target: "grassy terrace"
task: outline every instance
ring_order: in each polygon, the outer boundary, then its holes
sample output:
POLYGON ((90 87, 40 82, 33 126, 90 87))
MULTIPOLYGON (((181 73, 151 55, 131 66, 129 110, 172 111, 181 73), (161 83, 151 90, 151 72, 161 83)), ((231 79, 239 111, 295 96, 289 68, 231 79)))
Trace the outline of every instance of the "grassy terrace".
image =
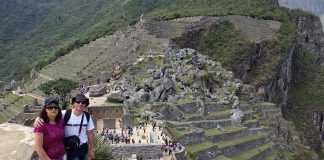
POLYGON ((205 142, 197 144, 186 145, 186 147, 185 145, 187 151, 191 153, 195 153, 199 151, 200 151, 216 146, 216 143, 208 142, 210 141, 205 141, 205 142))
POLYGON ((208 115, 213 115, 217 116, 226 114, 230 114, 231 110, 224 110, 226 111, 221 111, 209 112, 208 115))
POLYGON ((232 158, 234 160, 236 160, 249 159, 265 150, 273 146, 274 145, 271 141, 270 143, 267 143, 253 149, 242 153, 242 154, 237 155, 232 158))
POLYGON ((265 160, 273 160, 278 157, 278 153, 277 152, 273 152, 273 153, 266 157, 265 160))
POLYGON ((224 130, 225 130, 224 132, 216 128, 208 129, 205 130, 205 135, 208 136, 212 136, 216 135, 223 134, 231 132, 239 131, 245 129, 245 127, 227 126, 229 127, 225 127, 224 130))
POLYGON ((213 159, 214 160, 232 160, 232 159, 222 155, 223 156, 219 156, 213 159))
POLYGON ((22 112, 22 109, 23 105, 27 104, 30 105, 32 104, 33 98, 28 96, 21 97, 11 93, 8 93, 7 95, 6 93, 4 98, 0 98, 0 109, 4 109, 2 110, 4 111, 0 112, 0 123, 6 122, 7 121, 15 115, 20 112, 22 112), (8 104, 9 106, 5 110, 2 106, 2 104, 8 104))
POLYGON ((193 130, 187 130, 179 131, 174 128, 168 127, 167 128, 167 129, 173 140, 174 139, 178 139, 185 135, 193 132, 193 130))
POLYGON ((108 106, 123 106, 123 103, 118 103, 107 101, 106 100, 104 104, 108 106))
POLYGON ((261 138, 268 136, 270 135, 267 133, 262 133, 264 134, 254 135, 253 135, 242 137, 239 138, 226 141, 224 141, 217 143, 217 145, 219 148, 223 148, 234 145, 246 142, 255 140, 261 138))
POLYGON ((189 118, 200 115, 196 112, 183 112, 186 118, 189 118))

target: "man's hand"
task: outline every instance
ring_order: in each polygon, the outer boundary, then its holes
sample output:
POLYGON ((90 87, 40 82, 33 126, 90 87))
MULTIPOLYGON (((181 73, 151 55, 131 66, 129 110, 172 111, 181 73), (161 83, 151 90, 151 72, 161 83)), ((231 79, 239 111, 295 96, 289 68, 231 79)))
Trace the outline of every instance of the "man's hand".
POLYGON ((43 119, 39 118, 41 117, 36 117, 34 123, 34 127, 36 128, 42 126, 44 122, 43 119))

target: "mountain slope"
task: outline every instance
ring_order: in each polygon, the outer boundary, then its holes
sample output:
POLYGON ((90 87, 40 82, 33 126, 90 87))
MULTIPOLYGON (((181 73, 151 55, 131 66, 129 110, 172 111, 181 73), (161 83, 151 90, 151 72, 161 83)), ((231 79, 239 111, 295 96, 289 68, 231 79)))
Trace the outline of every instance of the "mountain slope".
POLYGON ((27 1, 21 1, 17 0, 11 1, 6 0, 0 2, 1 13, 0 14, 0 56, 0 75, 4 80, 8 80, 10 78, 20 78, 24 73, 28 73, 31 68, 36 64, 38 60, 47 56, 54 49, 64 43, 64 41, 70 40, 75 36, 83 33, 91 26, 104 20, 106 15, 110 14, 118 6, 117 1, 113 0, 108 1, 98 0, 92 2, 85 0, 61 1, 41 1, 37 0, 27 1))

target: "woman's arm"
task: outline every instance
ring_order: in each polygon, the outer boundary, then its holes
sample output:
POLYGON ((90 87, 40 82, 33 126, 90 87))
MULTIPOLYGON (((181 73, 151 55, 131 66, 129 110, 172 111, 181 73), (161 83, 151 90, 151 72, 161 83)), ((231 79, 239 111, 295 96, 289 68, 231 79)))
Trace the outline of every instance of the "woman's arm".
POLYGON ((34 133, 35 149, 39 156, 42 160, 50 160, 50 159, 45 151, 43 147, 43 133, 35 132, 37 133, 34 133))

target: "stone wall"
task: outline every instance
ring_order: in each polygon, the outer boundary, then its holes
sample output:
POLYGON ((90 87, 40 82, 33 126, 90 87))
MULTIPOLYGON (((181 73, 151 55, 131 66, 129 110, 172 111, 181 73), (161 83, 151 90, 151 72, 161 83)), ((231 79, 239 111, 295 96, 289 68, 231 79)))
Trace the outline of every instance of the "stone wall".
POLYGON ((131 115, 123 115, 122 118, 122 124, 121 125, 125 128, 127 128, 129 126, 133 126, 133 119, 131 115))
POLYGON ((244 143, 240 143, 235 145, 231 145, 227 147, 222 148, 221 151, 223 155, 228 156, 233 156, 231 155, 241 153, 250 149, 254 148, 263 144, 267 142, 268 137, 265 137, 251 141, 246 142, 244 143))
POLYGON ((186 158, 187 155, 186 154, 185 147, 182 147, 181 150, 180 150, 176 152, 172 152, 172 156, 176 158, 176 160, 187 160, 187 156, 186 158))
POLYGON ((201 151, 200 151, 195 154, 196 160, 203 160, 212 159, 218 156, 219 155, 221 155, 221 152, 217 146, 213 146, 215 147, 212 147, 208 149, 201 151))
POLYGON ((263 159, 270 154, 275 151, 276 147, 275 149, 275 146, 273 146, 271 147, 266 149, 256 155, 249 159, 252 160, 258 160, 263 159))
POLYGON ((111 128, 115 129, 116 127, 116 119, 114 118, 104 118, 103 121, 103 126, 104 128, 108 128, 113 129, 111 128))
POLYGON ((122 118, 120 117, 124 114, 123 107, 121 106, 90 106, 92 107, 88 107, 88 109, 89 113, 98 119, 109 118, 122 118))
POLYGON ((114 145, 113 143, 112 147, 112 151, 114 156, 127 156, 131 157, 132 154, 136 154, 138 158, 147 159, 158 159, 163 158, 163 152, 161 149, 161 145, 157 144, 118 144, 114 145))
POLYGON ((198 131, 187 134, 184 136, 180 138, 180 142, 184 145, 199 143, 205 141, 204 131, 202 130, 203 131, 198 131))
POLYGON ((215 143, 222 141, 223 141, 236 138, 236 137, 240 137, 256 134, 262 133, 268 130, 266 129, 253 129, 251 130, 245 129, 241 130, 232 132, 228 132, 227 134, 226 130, 223 134, 213 135, 215 136, 210 136, 206 137, 207 140, 212 142, 215 143))
POLYGON ((33 119, 37 116, 37 113, 20 113, 16 115, 12 121, 19 124, 23 124, 27 121, 33 119))
POLYGON ((195 127, 204 129, 217 128, 217 126, 218 124, 223 127, 229 126, 233 124, 232 123, 231 120, 227 120, 217 121, 210 120, 208 121, 200 121, 202 122, 197 121, 191 122, 191 125, 195 127))
POLYGON ((189 102, 191 103, 181 104, 177 105, 177 106, 181 111, 186 112, 196 112, 198 110, 197 103, 198 102, 189 102))
POLYGON ((231 106, 230 105, 226 105, 221 103, 205 103, 205 111, 208 112, 222 111, 226 110, 231 109, 231 106))

